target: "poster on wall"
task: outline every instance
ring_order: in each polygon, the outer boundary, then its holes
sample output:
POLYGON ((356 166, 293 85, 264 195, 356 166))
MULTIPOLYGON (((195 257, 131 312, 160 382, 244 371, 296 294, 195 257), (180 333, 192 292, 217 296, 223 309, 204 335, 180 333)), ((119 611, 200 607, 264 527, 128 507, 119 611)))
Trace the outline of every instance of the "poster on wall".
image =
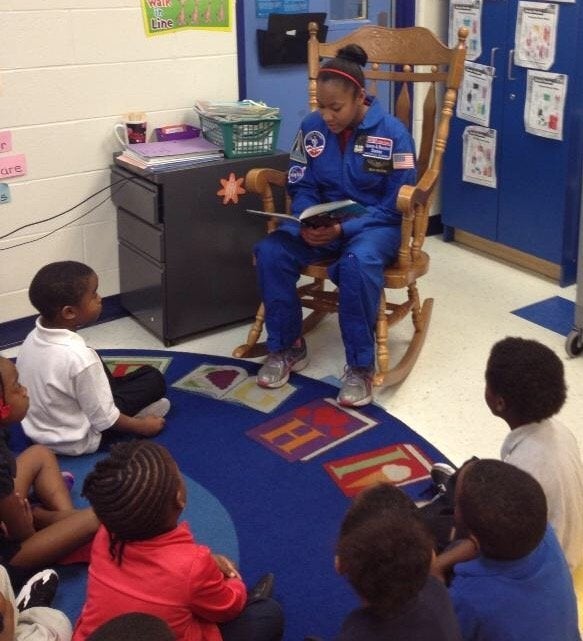
POLYGON ((309 11, 309 4, 308 0, 255 0, 256 14, 256 18, 267 18, 270 13, 284 13, 288 14, 297 13, 305 13, 309 11))
POLYGON ((231 0, 141 0, 145 32, 147 36, 166 34, 188 29, 207 30, 231 31, 231 0))
POLYGON ((492 91, 492 83, 495 72, 494 67, 466 61, 462 84, 458 93, 458 98, 456 106, 456 114, 458 118, 464 119, 489 128, 492 91))
POLYGON ((495 165, 497 133, 495 129, 475 125, 466 127, 463 134, 463 173, 462 180, 468 182, 492 188, 497 188, 496 169, 495 165))
POLYGON ((451 0, 449 11, 449 46, 453 47, 457 44, 458 38, 458 32, 461 27, 468 27, 469 33, 466 43, 466 60, 475 60, 480 56, 482 51, 481 38, 481 24, 482 0, 451 0))
POLYGON ((518 66, 547 70, 554 64, 557 35, 557 26, 559 14, 559 6, 552 3, 524 2, 520 1, 517 10, 517 19, 515 35, 514 64, 518 66))
POLYGON ((525 129, 529 133, 539 136, 556 140, 563 140, 563 131, 564 113, 567 90, 568 77, 564 74, 548 73, 550 72, 528 70, 527 77, 527 85, 524 114, 525 129))

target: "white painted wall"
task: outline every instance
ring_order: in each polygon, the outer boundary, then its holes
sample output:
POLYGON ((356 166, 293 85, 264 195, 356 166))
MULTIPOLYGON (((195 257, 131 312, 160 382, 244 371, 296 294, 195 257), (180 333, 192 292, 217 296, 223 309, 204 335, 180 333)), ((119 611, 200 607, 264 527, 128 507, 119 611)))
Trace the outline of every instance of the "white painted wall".
MULTIPOLYGON (((113 152, 119 149, 111 130, 122 114, 132 111, 146 111, 152 128, 180 122, 195 122, 191 106, 198 99, 234 100, 237 96, 236 31, 226 32, 191 30, 151 37, 145 35, 139 1, 135 0, 4 0, 0 1, 0 131, 12 131, 13 149, 5 155, 26 154, 29 174, 22 178, 9 180, 12 202, 0 206, 0 236, 18 227, 58 214, 109 184, 109 167, 113 152)), ((100 293, 104 296, 119 293, 115 208, 109 200, 90 215, 41 241, 0 253, 0 323, 35 313, 28 301, 27 290, 31 278, 42 265, 57 260, 76 259, 92 266, 100 277, 100 293)), ((89 202, 67 215, 20 232, 0 243, 0 249, 34 239, 88 211, 89 202)), ((110 193, 105 191, 90 202, 96 204, 110 193)))
MULTIPOLYGON (((146 111, 151 129, 160 125, 194 121, 191 107, 197 98, 232 100, 237 96, 237 68, 235 23, 231 32, 187 31, 147 38, 143 28, 140 3, 136 0, 0 0, 0 130, 12 131, 13 151, 2 155, 25 154, 28 162, 28 176, 10 180, 12 203, 0 205, 0 236, 16 228, 60 213, 108 185, 111 154, 119 148, 111 131, 123 112, 146 111)), ((47 262, 66 259, 79 260, 92 266, 99 275, 102 296, 119 293, 115 210, 109 199, 93 213, 40 241, 0 253, 0 323, 36 313, 28 301, 27 288, 35 272, 47 262)), ((84 213, 108 195, 107 191, 64 217, 21 231, 0 243, 0 250, 41 236, 84 213)), ((430 28, 446 39, 447 0, 417 0, 417 23, 430 28)))
MULTIPOLYGON (((416 24, 432 30, 441 41, 447 44, 448 40, 448 10, 449 4, 448 0, 417 0, 416 7, 416 24)), ((416 95, 414 109, 415 113, 414 120, 414 135, 420 135, 422 111, 422 100, 424 96, 416 95)), ((437 215, 440 211, 440 185, 438 185, 435 198, 430 215, 437 215)))

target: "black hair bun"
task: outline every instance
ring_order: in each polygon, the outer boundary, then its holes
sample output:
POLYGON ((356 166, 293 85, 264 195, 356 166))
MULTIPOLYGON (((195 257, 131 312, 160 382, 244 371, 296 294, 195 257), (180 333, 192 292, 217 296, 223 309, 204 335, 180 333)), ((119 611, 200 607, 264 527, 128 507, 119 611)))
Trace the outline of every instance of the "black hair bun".
POLYGON ((348 61, 355 63, 364 68, 368 60, 368 56, 362 47, 356 44, 350 44, 340 48, 337 52, 336 57, 348 61))

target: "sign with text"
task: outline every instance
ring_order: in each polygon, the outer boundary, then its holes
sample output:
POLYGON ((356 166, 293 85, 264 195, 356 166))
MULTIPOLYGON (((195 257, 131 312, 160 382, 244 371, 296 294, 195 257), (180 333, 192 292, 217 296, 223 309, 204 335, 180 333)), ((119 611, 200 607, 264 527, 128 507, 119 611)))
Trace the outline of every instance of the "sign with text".
POLYGON ((201 29, 231 31, 231 0, 141 0, 145 31, 148 36, 157 35, 188 29, 201 29))
POLYGON ((0 205, 9 203, 11 200, 10 188, 8 184, 4 183, 0 183, 0 205))
POLYGON ((0 156, 0 179, 3 180, 25 176, 27 173, 27 168, 26 157, 23 153, 18 155, 10 156, 0 156))
POLYGON ((11 132, 7 131, 0 131, 0 153, 4 152, 8 152, 12 150, 12 136, 11 132))

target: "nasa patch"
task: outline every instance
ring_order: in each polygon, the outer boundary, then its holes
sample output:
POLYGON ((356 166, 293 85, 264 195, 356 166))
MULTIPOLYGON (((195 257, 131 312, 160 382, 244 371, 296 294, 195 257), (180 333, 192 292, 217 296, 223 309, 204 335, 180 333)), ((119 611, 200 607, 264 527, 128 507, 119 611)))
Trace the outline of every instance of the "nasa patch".
POLYGON ((299 182, 303 178, 305 171, 306 167, 304 166, 292 165, 288 172, 288 183, 293 184, 299 182))

